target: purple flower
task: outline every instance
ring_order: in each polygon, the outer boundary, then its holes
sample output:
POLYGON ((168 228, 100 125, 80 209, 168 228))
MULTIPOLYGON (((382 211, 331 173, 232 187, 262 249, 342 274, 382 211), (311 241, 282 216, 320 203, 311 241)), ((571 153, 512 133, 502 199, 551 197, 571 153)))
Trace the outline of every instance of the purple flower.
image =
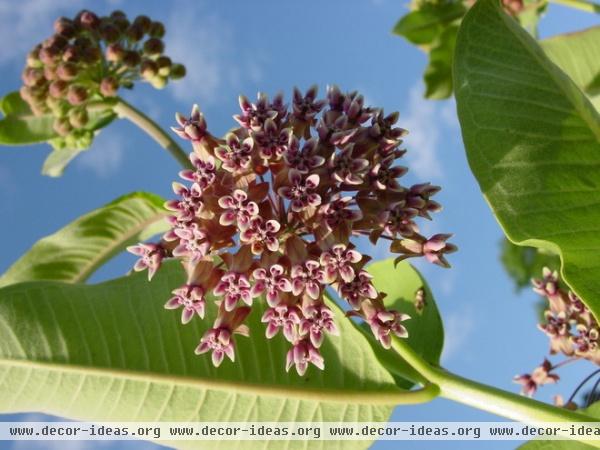
POLYGON ((267 119, 263 129, 253 134, 256 146, 258 147, 259 155, 262 159, 273 161, 279 160, 286 149, 292 132, 292 128, 284 128, 281 131, 273 119, 267 119))
POLYGON ((258 205, 254 202, 248 200, 248 196, 246 192, 239 189, 235 189, 231 196, 227 195, 219 198, 218 203, 221 208, 225 210, 221 215, 219 219, 219 223, 225 226, 237 224, 240 227, 246 225, 250 222, 250 219, 258 215, 259 211, 258 205))
POLYGON ((321 217, 326 227, 330 230, 338 228, 341 224, 351 225, 351 223, 362 218, 362 211, 350 209, 350 205, 352 202, 352 197, 341 197, 337 194, 331 198, 330 202, 323 205, 320 209, 321 217))
POLYGON ((355 136, 359 133, 360 129, 359 127, 351 126, 349 125, 347 116, 343 115, 338 117, 326 115, 320 119, 316 127, 320 142, 328 144, 332 146, 343 146, 352 141, 355 136))
POLYGON ((226 136, 226 145, 217 147, 215 150, 215 155, 223 162, 222 167, 229 172, 235 173, 244 171, 250 168, 252 150, 254 142, 251 137, 246 138, 241 142, 235 134, 231 133, 226 136))
POLYGON ((379 223, 383 226, 384 230, 389 236, 394 237, 398 234, 406 237, 411 236, 419 231, 417 226, 413 219, 417 216, 418 211, 412 208, 406 207, 404 200, 393 205, 379 216, 379 223))
POLYGON ((171 127, 172 130, 180 137, 185 140, 198 141, 205 137, 207 132, 207 125, 203 115, 200 111, 198 105, 193 105, 190 118, 185 117, 179 113, 176 114, 176 120, 180 127, 171 127))
POLYGON ((284 159, 287 165, 292 169, 294 169, 303 174, 305 174, 314 169, 323 165, 325 161, 324 157, 318 155, 317 151, 318 141, 313 138, 306 140, 301 150, 299 146, 299 139, 295 136, 291 135, 287 149, 283 154, 284 159))
POLYGON ((393 154, 392 156, 387 157, 373 167, 370 173, 373 185, 380 190, 402 191, 402 187, 398 183, 397 178, 403 175, 407 172, 407 168, 400 166, 392 167, 392 165, 395 161, 393 154))
POLYGON ((243 128, 255 131, 259 131, 268 119, 276 119, 280 122, 284 120, 287 113, 287 106, 283 104, 283 99, 282 95, 277 95, 274 99, 272 103, 270 103, 267 96, 263 93, 259 93, 257 103, 253 104, 244 96, 240 96, 239 102, 242 113, 233 117, 243 128))
POLYGON ((377 340, 381 343, 384 348, 389 349, 391 346, 391 333, 401 338, 405 338, 408 337, 408 333, 405 327, 400 323, 411 318, 410 316, 394 311, 380 310, 382 311, 377 311, 371 316, 367 318, 367 322, 370 326, 373 333, 377 340))
POLYGON ((205 308, 206 303, 204 295, 204 291, 203 286, 186 284, 186 285, 172 291, 173 296, 165 305, 165 309, 176 309, 183 306, 181 321, 184 324, 188 324, 196 313, 200 318, 204 318, 205 308))
POLYGON ((286 371, 289 371, 292 366, 295 366, 298 374, 302 376, 306 373, 309 363, 311 363, 323 371, 324 367, 324 360, 319 351, 310 341, 303 340, 293 345, 293 346, 288 352, 286 358, 286 371))
POLYGON ((423 256, 431 263, 444 267, 451 267, 445 258, 445 254, 452 253, 458 249, 455 245, 445 242, 453 235, 449 234, 437 234, 428 239, 418 235, 411 239, 396 240, 391 244, 390 251, 403 254, 395 259, 397 261, 416 256, 423 256))
POLYGON ((175 256, 188 258, 192 263, 196 263, 205 256, 207 255, 210 247, 210 242, 207 233, 196 223, 190 223, 186 228, 177 228, 174 232, 180 240, 178 245, 173 251, 173 255, 175 256))
POLYGON ((225 328, 211 328, 202 336, 200 343, 195 350, 195 353, 199 355, 211 351, 212 353, 212 361, 214 366, 219 367, 226 355, 233 363, 235 358, 234 349, 234 343, 231 331, 225 328))
POLYGON ((267 249, 272 252, 276 252, 279 248, 278 233, 281 227, 278 221, 272 219, 265 221, 259 216, 255 216, 248 223, 241 226, 240 241, 246 244, 251 244, 251 250, 254 255, 260 255, 267 249))
POLYGON ((319 261, 309 260, 302 264, 294 265, 291 270, 291 275, 292 291, 293 295, 298 296, 304 292, 311 298, 315 300, 319 298, 321 291, 321 285, 323 281, 324 274, 320 267, 319 261))
POLYGON ((192 152, 190 155, 190 160, 195 169, 195 170, 186 169, 180 172, 180 177, 186 180, 194 182, 199 187, 201 191, 212 185, 216 179, 216 167, 214 158, 210 156, 205 159, 200 158, 196 153, 192 152))
POLYGON ((315 100, 319 89, 315 84, 309 88, 303 97, 300 89, 294 88, 293 96, 292 111, 295 118, 301 121, 309 122, 312 121, 325 105, 327 101, 321 100, 315 100))
POLYGON ((354 144, 350 144, 339 152, 333 153, 328 164, 329 169, 331 170, 332 176, 337 182, 353 185, 357 185, 362 184, 369 165, 369 162, 365 159, 353 156, 354 148, 354 144))
POLYGON ((368 108, 364 108, 364 98, 356 92, 351 92, 353 93, 346 94, 342 107, 344 112, 348 118, 350 122, 361 124, 366 121, 371 117, 372 111, 368 108))
POLYGON ((371 125, 368 130, 369 134, 373 139, 384 142, 388 147, 395 146, 401 142, 400 138, 407 134, 406 130, 398 127, 394 127, 394 125, 397 121, 399 117, 399 113, 397 112, 392 113, 384 117, 383 109, 371 118, 371 125))
POLYGON ((160 244, 150 243, 141 243, 137 245, 127 247, 127 251, 135 255, 141 257, 136 262, 133 268, 136 272, 148 269, 148 278, 150 281, 161 265, 162 261, 165 256, 165 250, 160 244))
POLYGON ((334 335, 339 335, 339 331, 334 321, 334 314, 328 307, 322 304, 315 305, 310 305, 303 309, 303 317, 301 320, 299 331, 301 336, 308 335, 310 341, 314 347, 319 348, 324 340, 324 332, 334 335))
POLYGON ((202 192, 199 185, 193 184, 191 188, 188 188, 182 184, 174 181, 173 186, 174 193, 182 198, 175 200, 168 201, 165 205, 165 208, 174 212, 179 221, 192 221, 202 209, 204 205, 202 199, 202 192))
POLYGON ((275 307, 279 304, 281 292, 292 292, 292 286, 290 280, 284 276, 284 268, 279 264, 272 264, 268 270, 264 268, 258 268, 253 271, 253 276, 255 283, 252 289, 252 293, 253 297, 257 297, 265 292, 267 301, 270 307, 275 307))
POLYGON ((216 296, 224 296, 224 302, 223 304, 226 311, 233 311, 235 308, 239 300, 243 301, 247 305, 251 306, 253 297, 251 290, 251 285, 246 275, 241 273, 233 272, 227 272, 222 276, 220 281, 212 292, 216 296))
POLYGON ((347 283, 349 283, 353 281, 355 277, 355 272, 352 265, 358 262, 362 259, 362 255, 358 251, 347 249, 346 245, 342 244, 336 244, 328 251, 321 254, 320 259, 320 263, 323 268, 324 276, 324 281, 327 283, 332 283, 339 278, 347 283))
POLYGON ((432 212, 438 212, 442 209, 440 204, 430 199, 431 196, 440 191, 440 187, 432 185, 427 183, 413 185, 409 190, 406 197, 406 207, 416 210, 418 215, 431 220, 429 213, 432 212))
POLYGON ((558 375, 550 373, 553 368, 550 362, 546 358, 540 367, 538 367, 530 374, 519 375, 514 377, 514 382, 522 385, 521 393, 530 397, 534 395, 538 388, 538 387, 542 385, 556 383, 559 379, 558 375))
POLYGON ((298 308, 294 306, 284 305, 280 305, 266 309, 261 319, 262 322, 267 324, 266 333, 266 337, 271 340, 278 332, 281 327, 284 337, 290 342, 294 342, 297 338, 297 327, 300 323, 300 316, 301 314, 298 308))
POLYGON ((305 179, 299 171, 293 169, 289 171, 289 180, 292 185, 280 187, 278 190, 279 195, 291 201, 291 210, 295 212, 300 212, 305 208, 310 206, 315 207, 321 205, 321 197, 315 191, 319 184, 320 180, 319 175, 315 174, 309 175, 305 179))
POLYGON ((371 281, 373 277, 368 272, 361 270, 354 278, 352 281, 340 284, 338 289, 341 296, 349 302, 353 309, 359 310, 361 306, 361 302, 365 299, 376 299, 378 294, 371 281))

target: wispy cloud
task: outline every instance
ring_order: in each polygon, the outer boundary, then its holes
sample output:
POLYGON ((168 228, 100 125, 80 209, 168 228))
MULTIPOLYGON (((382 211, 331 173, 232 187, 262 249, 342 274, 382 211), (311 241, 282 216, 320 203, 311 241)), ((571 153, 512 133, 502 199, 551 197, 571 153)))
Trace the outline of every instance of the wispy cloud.
POLYGON ((124 149, 123 144, 126 141, 121 134, 112 130, 108 133, 102 131, 95 139, 92 147, 85 151, 77 157, 76 162, 78 167, 87 171, 91 171, 99 178, 106 178, 114 174, 118 171, 122 161, 124 149))
POLYGON ((444 348, 442 356, 442 363, 444 364, 456 357, 469 339, 475 330, 475 315, 473 310, 469 308, 465 308, 452 312, 444 317, 445 339, 444 348))
POLYGON ((188 3, 178 1, 172 9, 174 11, 168 23, 166 39, 167 53, 177 61, 184 61, 187 69, 187 76, 183 79, 168 86, 176 99, 188 102, 199 101, 203 103, 214 103, 223 89, 238 86, 244 76, 256 81, 262 77, 261 67, 255 60, 245 56, 243 52, 236 47, 236 36, 234 28, 216 13, 209 10, 204 2, 194 2, 194 8, 190 8, 188 3))
POLYGON ((418 82, 410 89, 409 100, 401 120, 401 125, 409 130, 409 134, 405 137, 405 141, 408 152, 406 156, 411 170, 420 177, 429 180, 438 179, 444 177, 439 154, 442 134, 446 129, 454 132, 457 125, 453 100, 445 101, 438 101, 428 100, 423 97, 424 88, 422 83, 418 82))

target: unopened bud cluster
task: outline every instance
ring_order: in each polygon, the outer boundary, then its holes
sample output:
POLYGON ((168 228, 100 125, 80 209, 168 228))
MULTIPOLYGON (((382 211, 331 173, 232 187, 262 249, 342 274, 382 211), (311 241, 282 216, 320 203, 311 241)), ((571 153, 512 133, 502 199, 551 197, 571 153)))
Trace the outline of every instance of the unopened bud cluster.
POLYGON ((543 314, 544 320, 537 326, 550 340, 550 355, 561 354, 569 359, 554 366, 547 360, 531 374, 522 375, 515 377, 515 381, 523 385, 523 393, 532 396, 540 385, 558 382, 559 376, 551 372, 566 361, 570 362, 579 359, 588 360, 595 364, 600 365, 600 327, 589 309, 573 291, 563 288, 557 272, 544 267, 542 279, 532 279, 533 291, 547 299, 548 304, 543 314))
POLYGON ((177 79, 185 76, 185 67, 180 64, 173 64, 170 58, 164 55, 164 44, 162 40, 165 30, 162 23, 153 21, 145 16, 138 16, 131 22, 122 11, 115 11, 105 17, 99 17, 91 11, 83 10, 72 19, 61 17, 54 22, 54 34, 30 51, 22 77, 24 85, 20 89, 21 96, 30 106, 35 115, 50 113, 55 117, 54 130, 61 136, 77 136, 82 134, 90 118, 90 108, 94 105, 102 104, 102 100, 115 96, 120 87, 131 88, 136 80, 143 78, 157 88, 163 88, 169 79, 177 79))
POLYGON ((281 333, 290 344, 286 369, 293 367, 303 376, 310 363, 323 369, 322 345, 327 334, 336 335, 339 331, 333 312, 324 300, 325 289, 331 286, 349 305, 349 316, 361 317, 370 327, 378 341, 388 349, 393 335, 406 338, 408 330, 401 324, 409 316, 384 306, 385 293, 376 290, 365 267, 371 258, 357 250, 355 239, 366 235, 374 244, 381 239, 390 242, 392 251, 400 253, 399 259, 421 256, 436 264, 448 266, 445 255, 457 249, 447 242, 449 235, 439 234, 428 238, 420 234, 416 221, 440 210, 440 205, 430 198, 440 190, 428 183, 405 187, 399 180, 408 170, 397 163, 406 152, 400 148, 405 130, 396 126, 398 114, 385 115, 383 110, 367 107, 362 96, 355 92, 344 94, 336 87, 329 88, 325 99, 317 99, 317 87, 312 87, 304 94, 295 89, 290 108, 279 94, 271 100, 261 93, 256 103, 240 97, 241 112, 233 118, 240 124, 221 141, 208 132, 205 118, 195 105, 189 118, 178 115, 175 133, 192 143, 194 150, 190 157, 193 168, 179 173, 186 184, 176 182, 173 186, 177 198, 167 203, 172 228, 159 243, 143 244, 128 249, 140 257, 134 269, 147 269, 151 278, 165 257, 180 258, 187 272, 187 283, 174 291, 167 308, 182 308, 182 322, 187 323, 195 317, 203 318, 207 308, 217 308, 217 319, 202 338, 195 353, 212 352, 213 363, 218 366, 226 356, 234 360, 234 335, 250 332, 244 322, 255 301, 266 301, 266 310, 262 318, 267 339, 281 333))

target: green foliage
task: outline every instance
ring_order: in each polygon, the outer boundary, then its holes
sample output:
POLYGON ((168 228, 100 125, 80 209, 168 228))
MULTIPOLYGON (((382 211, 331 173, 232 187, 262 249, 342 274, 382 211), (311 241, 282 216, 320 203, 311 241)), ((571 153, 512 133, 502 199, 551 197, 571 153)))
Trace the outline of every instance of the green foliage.
POLYGON ((166 229, 165 214, 163 207, 164 200, 157 195, 146 193, 133 193, 120 198, 79 218, 55 233, 40 240, 0 277, 0 287, 25 281, 44 280, 64 281, 72 283, 85 281, 91 274, 112 257, 123 250, 127 246, 144 240, 157 233, 166 229))
POLYGON ((600 214, 600 176, 596 168, 600 162, 600 116, 577 86, 549 60, 535 40, 502 11, 494 0, 480 0, 466 16, 458 36, 454 71, 458 112, 470 166, 478 181, 481 189, 509 239, 518 244, 549 250, 561 254, 563 279, 584 301, 596 316, 600 317, 600 280, 597 276, 600 265, 600 256, 597 251, 600 214))
POLYGON ((502 239, 501 244, 501 261, 507 273, 514 282, 516 290, 518 291, 526 287, 531 286, 531 278, 541 278, 543 268, 548 267, 553 270, 558 270, 560 267, 560 260, 558 256, 547 250, 543 249, 537 249, 532 247, 515 245, 507 239, 502 239))
MULTIPOLYGON (((195 356, 194 350, 203 332, 215 317, 215 307, 207 307, 207 318, 181 326, 179 311, 166 311, 162 308, 172 290, 182 284, 185 276, 180 264, 173 262, 165 264, 150 284, 142 273, 95 285, 71 285, 52 282, 32 282, 6 287, 0 290, 0 378, 0 412, 8 413, 34 410, 76 419, 122 421, 387 421, 393 406, 369 403, 369 392, 374 396, 403 395, 389 372, 380 365, 370 346, 355 326, 335 304, 330 305, 336 313, 341 336, 328 338, 321 349, 327 363, 325 372, 311 367, 304 378, 292 371, 285 373, 285 357, 288 345, 281 335, 266 342, 260 320, 265 302, 258 299, 248 320, 251 331, 250 337, 237 336, 236 363, 226 361, 215 369, 207 356, 195 356), (358 393, 364 399, 359 403, 344 398, 344 392, 358 393), (321 399, 328 392, 339 392, 339 402, 321 399)), ((289 442, 289 448, 367 448, 368 442, 297 442, 289 442)), ((177 442, 177 446, 191 448, 230 448, 231 442, 189 442, 177 442)), ((244 443, 245 448, 281 448, 281 441, 244 443)))
POLYGON ((0 111, 5 116, 0 121, 0 145, 29 145, 43 142, 47 142, 54 148, 44 163, 42 173, 51 176, 60 176, 68 163, 78 154, 91 146, 95 134, 101 129, 113 121, 116 117, 109 104, 100 104, 90 108, 88 122, 83 128, 75 130, 65 137, 59 136, 53 128, 55 116, 51 111, 40 115, 34 115, 29 106, 21 97, 19 92, 11 92, 0 100, 0 111))

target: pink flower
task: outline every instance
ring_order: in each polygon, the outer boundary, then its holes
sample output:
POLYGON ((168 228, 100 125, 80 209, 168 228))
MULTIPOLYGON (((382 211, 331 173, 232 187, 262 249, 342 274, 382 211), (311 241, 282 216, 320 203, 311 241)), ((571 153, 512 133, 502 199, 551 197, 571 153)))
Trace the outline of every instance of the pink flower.
POLYGON ((324 340, 324 332, 334 335, 339 335, 339 331, 334 321, 334 314, 328 307, 322 304, 310 305, 303 309, 303 317, 301 320, 299 331, 301 336, 308 335, 310 341, 315 348, 319 348, 324 340))
POLYGON ((216 179, 216 167, 214 158, 210 156, 205 160, 201 159, 196 153, 192 152, 190 155, 190 160, 195 168, 195 170, 186 169, 180 172, 180 177, 186 180, 194 182, 198 186, 200 191, 204 190, 213 184, 216 179))
POLYGON ((373 277, 368 272, 361 270, 354 278, 352 281, 341 284, 340 283, 339 290, 340 295, 349 302, 353 309, 358 310, 360 309, 362 300, 367 299, 373 299, 377 298, 378 294, 371 281, 373 277))
POLYGON ((284 159, 287 165, 292 169, 294 169, 303 174, 307 174, 312 170, 323 165, 325 161, 324 157, 318 155, 317 151, 318 141, 313 138, 306 141, 301 150, 300 147, 298 138, 291 134, 288 146, 283 154, 284 159))
POLYGON ((350 209, 350 205, 352 201, 352 197, 343 197, 343 198, 337 195, 331 198, 329 203, 322 205, 320 209, 320 214, 325 225, 330 230, 335 229, 344 224, 351 225, 351 223, 362 218, 362 211, 350 209))
POLYGON ((291 201, 291 210, 295 212, 300 212, 305 208, 310 206, 315 207, 321 205, 321 197, 315 191, 319 184, 320 178, 316 173, 303 178, 302 174, 298 171, 293 169, 289 173, 289 181, 292 186, 284 186, 279 188, 278 191, 279 195, 291 201))
POLYGON ((321 284, 323 281, 323 271, 321 270, 319 262, 312 260, 308 260, 302 265, 296 265, 292 267, 291 272, 292 291, 293 295, 298 296, 304 292, 311 298, 315 300, 318 299, 321 293, 321 284))
POLYGON ((267 324, 266 333, 266 337, 271 340, 278 332, 281 327, 284 337, 290 342, 294 342, 297 338, 297 327, 300 323, 300 316, 301 314, 297 307, 286 305, 280 305, 266 309, 261 319, 262 322, 267 324))
POLYGON ((213 291, 214 296, 224 296, 224 302, 223 304, 226 311, 233 311, 238 303, 239 300, 250 306, 252 305, 253 296, 251 290, 251 285, 246 275, 241 273, 231 272, 231 271, 224 274, 219 282, 213 291))
POLYGON ((188 188, 181 183, 173 182, 173 189, 175 194, 181 197, 179 200, 175 200, 169 201, 165 204, 165 208, 174 212, 179 221, 190 221, 195 218, 198 213, 203 209, 202 192, 199 185, 193 184, 191 188, 188 188))
POLYGON ((223 162, 222 166, 226 171, 234 173, 242 172, 250 168, 252 150, 254 143, 253 139, 249 137, 240 142, 239 138, 235 134, 231 133, 226 136, 226 145, 217 147, 215 150, 215 155, 223 162))
POLYGON ((323 268, 324 276, 324 281, 327 283, 332 283, 340 278, 347 283, 349 283, 353 281, 355 277, 355 272, 352 264, 358 263, 362 259, 362 255, 358 251, 347 249, 346 245, 342 244, 335 244, 330 250, 321 254, 320 259, 320 263, 323 268))
POLYGON ((292 130, 291 128, 285 128, 280 130, 275 121, 271 119, 267 119, 265 122, 264 128, 259 131, 254 133, 255 144, 258 148, 259 155, 262 159, 272 161, 279 160, 286 149, 289 141, 292 130))
POLYGON ((200 343, 194 352, 199 355, 211 351, 212 353, 212 362, 215 367, 219 367, 226 355, 233 363, 235 358, 234 347, 234 343, 231 331, 226 328, 212 328, 205 333, 201 339, 200 343))
POLYGON ((240 107, 243 112, 239 115, 235 115, 234 118, 243 128, 255 131, 259 131, 268 119, 276 119, 280 122, 284 120, 287 113, 287 105, 283 105, 283 99, 282 95, 278 95, 274 98, 272 103, 269 102, 267 95, 259 92, 257 104, 253 104, 244 96, 240 96, 239 101, 240 107))
POLYGON ((200 111, 198 105, 194 105, 189 119, 178 113, 176 115, 176 120, 180 127, 171 127, 172 130, 180 137, 185 140, 198 141, 202 139, 206 135, 207 125, 203 115, 200 111))
POLYGON ((301 377, 305 374, 309 364, 311 363, 323 371, 324 367, 324 360, 319 351, 310 341, 302 340, 297 343, 288 351, 286 359, 286 371, 289 371, 292 366, 296 367, 297 372, 301 377))
POLYGON ((160 244, 148 243, 143 243, 136 245, 127 247, 127 251, 141 258, 136 261, 133 269, 137 272, 148 269, 148 278, 150 281, 161 265, 162 261, 165 256, 165 250, 160 244))
POLYGON ((278 305, 281 292, 292 292, 292 286, 290 280, 284 276, 284 268, 278 264, 274 264, 268 269, 260 268, 253 270, 253 277, 256 282, 252 288, 252 293, 253 297, 257 297, 266 292, 266 298, 269 306, 274 307, 278 305))
POLYGON ((204 295, 204 290, 202 286, 185 284, 185 285, 172 291, 173 296, 165 305, 165 309, 176 309, 183 306, 181 321, 184 324, 188 324, 196 313, 200 318, 204 318, 205 308, 206 303, 204 295))
POLYGON ((218 203, 220 207, 224 210, 219 219, 219 223, 225 226, 237 224, 240 227, 249 223, 250 219, 258 215, 259 211, 258 205, 255 202, 249 201, 247 193, 239 189, 235 189, 231 196, 227 195, 219 198, 218 203))
POLYGON ((324 100, 315 100, 319 89, 315 84, 309 88, 303 97, 300 89, 294 88, 293 96, 292 111, 295 118, 299 120, 308 122, 313 120, 315 116, 319 113, 326 103, 324 100))
POLYGON ((196 223, 190 223, 187 227, 176 229, 175 233, 180 240, 178 245, 173 251, 173 255, 179 257, 185 257, 194 263, 206 256, 210 247, 210 242, 207 233, 196 223))
POLYGON ((392 156, 387 157, 379 163, 374 166, 370 173, 370 175, 373 185, 379 190, 401 191, 402 189, 397 180, 397 178, 403 175, 407 172, 407 168, 400 166, 392 167, 392 165, 395 161, 393 154, 392 156))
POLYGON ((522 394, 531 397, 535 394, 539 386, 543 385, 556 383, 559 379, 558 375, 550 373, 553 368, 550 362, 546 358, 540 367, 538 367, 530 374, 519 375, 514 377, 514 382, 522 385, 522 394))
POLYGON ((276 252, 279 248, 278 232, 279 232, 281 226, 275 219, 265 221, 259 216, 252 218, 248 223, 241 226, 240 241, 246 244, 251 244, 252 253, 256 255, 260 255, 267 249, 272 252, 276 252))
POLYGON ((394 311, 380 310, 382 311, 377 311, 371 316, 367 318, 367 322, 370 326, 373 333, 377 340, 381 343, 384 348, 389 349, 391 346, 391 335, 393 334, 401 338, 405 338, 408 337, 408 333, 405 327, 400 323, 411 318, 410 316, 394 311))
POLYGON ((328 166, 332 173, 332 177, 338 182, 353 185, 357 185, 362 184, 369 165, 369 162, 365 159, 353 156, 354 148, 354 144, 350 144, 337 153, 333 153, 330 159, 328 166))

